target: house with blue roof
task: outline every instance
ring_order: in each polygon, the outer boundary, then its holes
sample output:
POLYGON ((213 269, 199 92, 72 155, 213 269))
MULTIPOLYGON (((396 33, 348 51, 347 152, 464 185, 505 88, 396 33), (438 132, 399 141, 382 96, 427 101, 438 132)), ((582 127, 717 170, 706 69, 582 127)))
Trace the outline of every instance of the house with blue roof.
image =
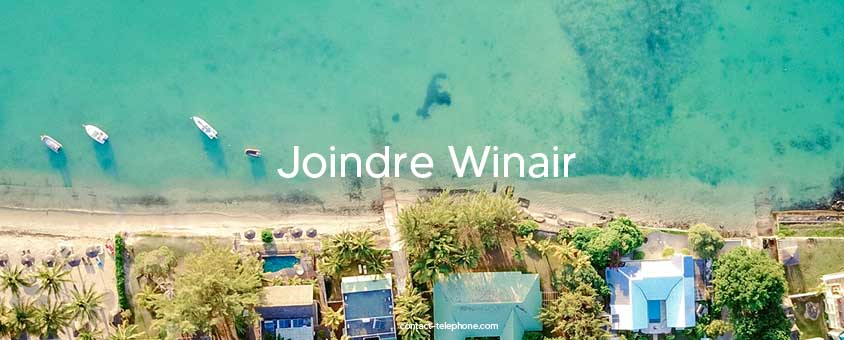
POLYGON ((344 334, 353 340, 397 340, 393 309, 392 277, 390 273, 381 275, 365 275, 342 278, 341 287, 345 318, 344 334))
POLYGON ((606 279, 611 291, 610 309, 612 329, 636 331, 648 334, 670 333, 672 329, 682 329, 692 327, 696 325, 695 304, 696 291, 695 286, 695 263, 691 256, 676 255, 670 259, 658 260, 626 261, 623 267, 606 269, 606 279))
POLYGON ((467 273, 453 274, 435 283, 433 291, 433 304, 434 322, 440 324, 448 324, 452 329, 441 327, 434 329, 434 338, 438 340, 463 340, 467 338, 496 338, 502 340, 521 340, 525 331, 542 331, 542 325, 539 318, 542 300, 538 274, 523 274, 519 272, 486 272, 484 273, 467 273), (477 329, 473 326, 486 325, 477 329))

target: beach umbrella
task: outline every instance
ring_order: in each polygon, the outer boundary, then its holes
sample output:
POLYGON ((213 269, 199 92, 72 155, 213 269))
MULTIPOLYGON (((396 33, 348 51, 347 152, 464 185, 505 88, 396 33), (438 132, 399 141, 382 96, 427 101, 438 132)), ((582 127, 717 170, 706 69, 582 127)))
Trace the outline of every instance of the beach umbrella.
POLYGON ((69 257, 68 264, 71 267, 78 267, 81 262, 81 257, 78 255, 74 254, 69 257))
POLYGON ((54 255, 46 255, 42 261, 44 265, 48 267, 52 267, 55 265, 56 259, 54 255))
POLYGON ((86 256, 90 257, 91 258, 97 257, 100 253, 100 248, 97 246, 91 246, 86 249, 86 256))
POLYGON ((314 228, 309 228, 306 233, 307 237, 311 238, 315 238, 317 235, 317 230, 314 228))
POLYGON ((0 266, 4 267, 8 265, 9 259, 9 258, 8 254, 4 253, 0 253, 0 266))
POLYGON ((60 253, 62 257, 67 258, 72 254, 72 250, 69 246, 63 245, 61 245, 60 248, 59 253, 60 253))
POLYGON ((244 235, 246 239, 251 240, 255 239, 256 233, 255 231, 250 229, 251 230, 247 230, 244 235))
POLYGON ((280 228, 278 228, 274 230, 273 233, 274 238, 278 239, 283 238, 285 234, 285 230, 280 228))
POLYGON ((24 254, 21 258, 21 264, 25 266, 29 267, 33 265, 35 259, 34 258, 31 254, 24 254))
POLYGON ((299 238, 301 237, 303 233, 301 229, 299 228, 294 228, 291 232, 291 236, 295 238, 299 238))

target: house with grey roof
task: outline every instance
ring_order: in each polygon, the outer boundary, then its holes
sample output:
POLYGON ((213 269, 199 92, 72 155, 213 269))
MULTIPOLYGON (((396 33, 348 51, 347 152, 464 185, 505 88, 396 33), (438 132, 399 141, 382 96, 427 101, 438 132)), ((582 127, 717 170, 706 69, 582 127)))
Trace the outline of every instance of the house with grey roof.
POLYGON ((695 265, 692 256, 676 255, 670 259, 658 260, 626 261, 623 267, 606 269, 606 278, 611 290, 610 312, 612 329, 636 331, 648 334, 670 333, 672 329, 683 329, 696 326, 695 301, 695 265))

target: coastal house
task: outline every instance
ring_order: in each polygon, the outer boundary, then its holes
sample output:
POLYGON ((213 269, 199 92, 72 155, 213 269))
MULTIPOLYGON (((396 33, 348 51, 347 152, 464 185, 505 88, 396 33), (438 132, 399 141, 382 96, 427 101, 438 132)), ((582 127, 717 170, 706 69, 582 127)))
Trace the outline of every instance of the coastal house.
POLYGON ((636 331, 649 334, 669 333, 672 329, 682 329, 695 326, 696 321, 695 308, 695 265, 692 256, 676 255, 670 259, 658 260, 626 261, 623 267, 606 269, 606 279, 611 289, 610 312, 612 329, 636 331))
POLYGON ((393 310, 392 277, 390 273, 381 275, 366 275, 342 278, 341 289, 345 314, 345 321, 344 334, 353 340, 393 340, 397 339, 393 310))
POLYGON ((317 311, 314 299, 314 288, 310 285, 294 285, 292 286, 276 286, 263 288, 263 297, 260 305, 255 308, 261 319, 261 333, 262 339, 314 340, 314 325, 317 311))
POLYGON ((542 302, 539 278, 537 274, 523 274, 518 272, 456 273, 435 283, 433 291, 434 323, 453 325, 451 330, 440 327, 434 330, 434 338, 438 340, 463 340, 467 338, 493 338, 503 340, 521 340, 525 331, 542 331, 542 325, 538 318, 542 302))
POLYGON ((824 288, 825 306, 827 317, 827 322, 830 329, 835 330, 840 330, 844 329, 844 272, 830 274, 821 276, 821 280, 824 288))

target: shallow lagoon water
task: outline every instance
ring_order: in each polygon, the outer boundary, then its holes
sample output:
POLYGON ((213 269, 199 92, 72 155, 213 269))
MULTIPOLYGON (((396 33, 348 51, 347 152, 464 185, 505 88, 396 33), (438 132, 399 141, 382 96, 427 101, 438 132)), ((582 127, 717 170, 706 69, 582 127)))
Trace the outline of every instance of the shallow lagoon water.
MULTIPOLYGON (((844 4, 834 1, 629 1, 582 2, 561 0, 496 2, 468 1, 353 2, 333 1, 242 3, 212 0, 201 5, 155 1, 71 3, 56 4, 5 2, 0 5, 0 129, 0 175, 5 185, 69 187, 105 191, 118 187, 148 192, 175 190, 198 196, 212 187, 243 195, 314 185, 313 180, 284 181, 273 170, 290 156, 292 144, 325 153, 332 144, 342 151, 368 152, 385 142, 404 152, 427 152, 437 157, 438 168, 448 170, 446 145, 495 145, 518 152, 544 151, 554 144, 579 156, 571 171, 574 177, 607 176, 639 180, 702 183, 716 192, 723 186, 739 186, 796 200, 825 196, 844 168, 841 137, 844 132, 844 4), (452 105, 431 107, 427 118, 417 115, 433 75, 445 74, 452 105), (187 117, 198 113, 220 130, 220 141, 207 141, 187 117), (82 123, 98 124, 113 137, 107 146, 97 145, 84 134, 82 123), (65 144, 64 154, 52 155, 37 140, 45 132, 65 144), (263 160, 246 160, 241 151, 246 146, 262 148, 263 160)), ((528 185, 566 191, 565 181, 545 179, 528 185)), ((438 175, 437 185, 452 184, 448 171, 438 175)), ((666 185, 666 191, 685 189, 666 185)), ((628 190, 624 186, 602 190, 628 190)))

